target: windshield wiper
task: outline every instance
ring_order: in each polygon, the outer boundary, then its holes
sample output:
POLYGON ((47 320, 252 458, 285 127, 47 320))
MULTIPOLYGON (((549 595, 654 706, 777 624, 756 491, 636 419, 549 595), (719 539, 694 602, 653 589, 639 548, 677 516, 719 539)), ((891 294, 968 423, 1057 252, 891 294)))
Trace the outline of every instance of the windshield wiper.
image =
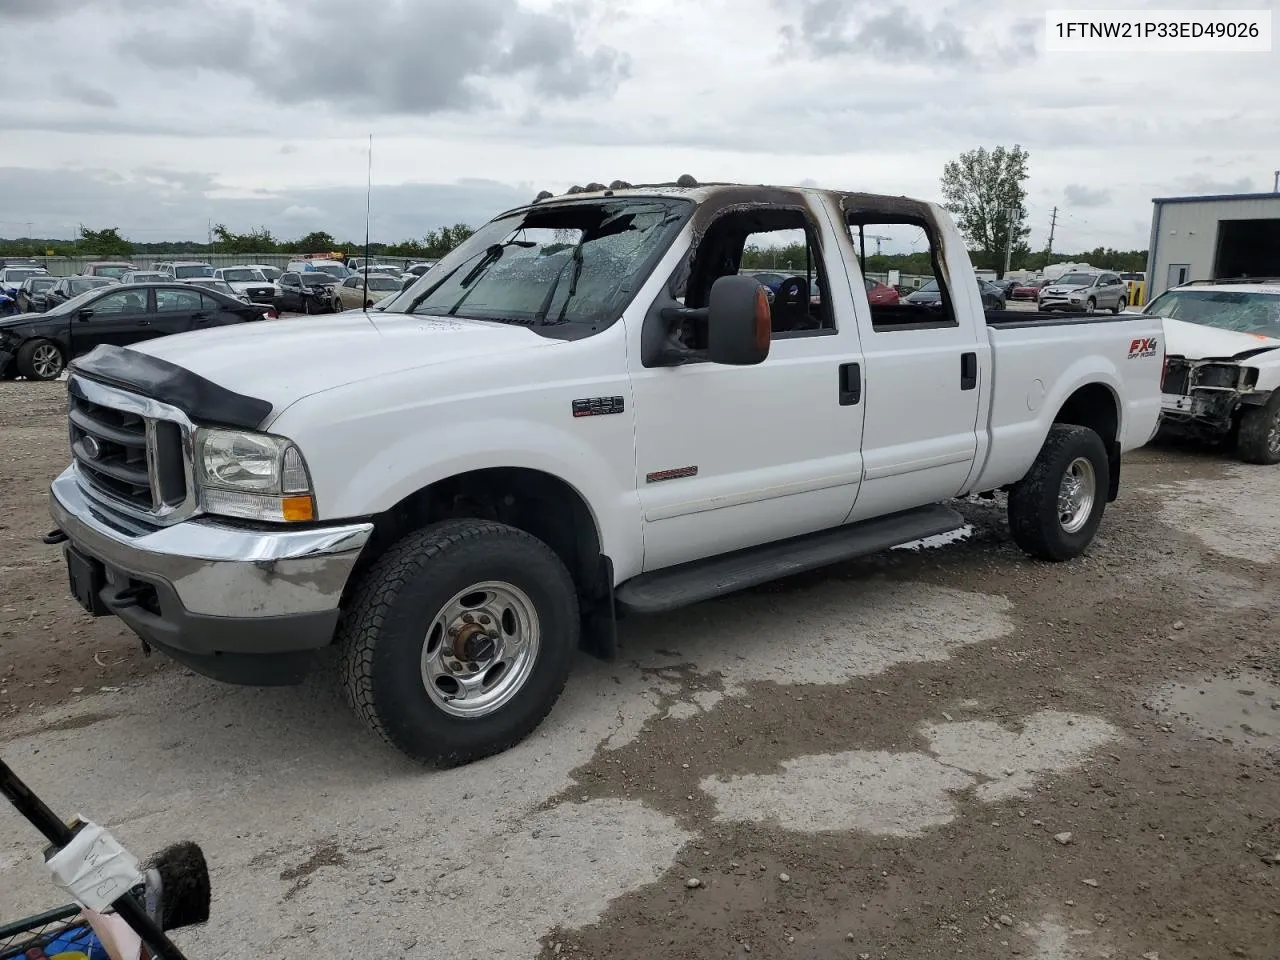
POLYGON ((485 250, 480 260, 462 279, 459 284, 465 291, 462 295, 446 313, 450 316, 454 316, 462 305, 474 291, 474 285, 488 269, 504 255, 506 246, 518 246, 524 248, 531 248, 537 245, 533 242, 512 239, 499 244, 492 245, 485 250))
POLYGON ((577 285, 583 262, 582 248, 588 236, 585 232, 573 249, 569 261, 565 263, 557 273, 554 280, 533 320, 534 325, 544 325, 548 323, 547 317, 562 278, 566 269, 572 268, 569 292, 562 306, 555 322, 563 322, 568 304, 576 294, 577 285))

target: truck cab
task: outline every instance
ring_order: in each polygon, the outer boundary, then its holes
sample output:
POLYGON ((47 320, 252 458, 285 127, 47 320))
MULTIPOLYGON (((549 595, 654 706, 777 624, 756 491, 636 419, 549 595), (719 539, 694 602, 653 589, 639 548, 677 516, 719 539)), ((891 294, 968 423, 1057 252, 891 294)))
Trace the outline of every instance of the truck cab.
POLYGON ((777 578, 959 528, 965 522, 949 501, 972 494, 1007 497, 1011 536, 1032 557, 1064 562, 1086 551, 1119 487, 1121 453, 1147 443, 1158 425, 1163 344, 1159 319, 1130 314, 1097 319, 986 311, 961 237, 946 212, 930 202, 841 191, 680 181, 660 185, 592 184, 500 214, 377 311, 288 320, 98 351, 74 364, 69 380, 74 462, 53 484, 52 508, 76 595, 91 614, 119 616, 148 644, 220 680, 263 684, 300 681, 321 648, 338 645, 348 699, 372 730, 410 756, 445 765, 502 751, 534 730, 556 702, 579 646, 605 659, 617 654, 616 619, 676 609, 777 578), (929 252, 940 295, 929 304, 869 300, 863 259, 867 238, 906 230, 929 252), (784 242, 803 253, 772 294, 740 269, 746 249, 784 242), (98 482, 102 464, 83 461, 93 450, 152 466, 127 492, 98 482), (127 438, 115 427, 117 415, 141 426, 127 438))

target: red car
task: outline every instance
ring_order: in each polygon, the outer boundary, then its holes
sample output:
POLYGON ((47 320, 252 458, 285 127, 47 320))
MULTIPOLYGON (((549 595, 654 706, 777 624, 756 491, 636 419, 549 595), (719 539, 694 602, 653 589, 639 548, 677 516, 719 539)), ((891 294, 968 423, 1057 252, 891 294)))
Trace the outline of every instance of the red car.
POLYGON ((1015 300, 1037 300, 1040 290, 1047 284, 1048 280, 1037 280, 1015 285, 1012 290, 1009 298, 1015 300))
MULTIPOLYGON (((870 305, 898 305, 901 299, 899 293, 895 288, 868 278, 863 278, 870 305)), ((816 279, 811 284, 811 305, 818 305, 821 301, 820 291, 816 279)))
POLYGON ((901 297, 894 287, 864 277, 868 300, 871 305, 899 305, 901 297))

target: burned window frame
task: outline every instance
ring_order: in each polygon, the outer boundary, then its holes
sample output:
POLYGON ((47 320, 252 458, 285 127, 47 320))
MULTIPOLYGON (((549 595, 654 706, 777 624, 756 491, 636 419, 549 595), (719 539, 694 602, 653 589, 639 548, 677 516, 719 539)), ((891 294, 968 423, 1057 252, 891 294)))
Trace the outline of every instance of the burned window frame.
MULTIPOLYGON (((941 235, 931 209, 925 202, 901 198, 887 198, 864 194, 844 193, 838 196, 840 221, 849 235, 851 246, 856 232, 862 237, 877 226, 911 226, 922 230, 929 244, 930 263, 940 292, 941 304, 936 317, 897 323, 883 321, 885 311, 897 308, 872 305, 864 290, 862 297, 867 306, 873 332, 877 334, 960 328, 961 324, 952 293, 949 273, 945 268, 941 235)), ((865 280, 865 240, 859 246, 856 262, 865 280)))

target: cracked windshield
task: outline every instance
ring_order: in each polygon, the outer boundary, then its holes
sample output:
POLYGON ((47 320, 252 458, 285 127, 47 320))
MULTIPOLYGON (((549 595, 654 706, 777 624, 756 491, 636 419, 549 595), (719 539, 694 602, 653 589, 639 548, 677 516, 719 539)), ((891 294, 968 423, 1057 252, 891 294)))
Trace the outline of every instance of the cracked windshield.
POLYGON ((677 200, 574 204, 534 211, 490 223, 445 259, 434 272, 444 277, 425 294, 413 299, 405 312, 532 324, 604 321, 622 307, 643 277, 642 267, 673 238, 687 205, 677 200))

